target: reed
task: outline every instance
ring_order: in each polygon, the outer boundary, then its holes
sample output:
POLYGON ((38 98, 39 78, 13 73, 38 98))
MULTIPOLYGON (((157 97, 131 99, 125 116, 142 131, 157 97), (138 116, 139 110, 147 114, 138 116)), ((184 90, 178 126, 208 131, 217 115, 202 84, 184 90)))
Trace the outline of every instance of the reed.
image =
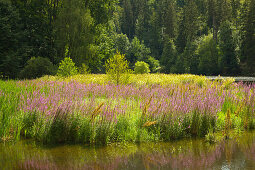
POLYGON ((114 142, 169 141, 192 136, 204 137, 208 132, 223 131, 226 135, 229 130, 234 129, 246 130, 255 128, 254 109, 254 93, 255 85, 247 85, 240 83, 237 84, 232 81, 218 81, 212 82, 201 76, 185 75, 156 75, 137 75, 131 78, 131 83, 124 85, 117 85, 109 83, 104 79, 106 75, 79 75, 65 79, 54 77, 44 77, 40 79, 19 81, 0 81, 0 137, 2 141, 13 140, 18 140, 20 137, 25 138, 31 138, 47 144, 66 143, 75 143, 104 145, 114 142))

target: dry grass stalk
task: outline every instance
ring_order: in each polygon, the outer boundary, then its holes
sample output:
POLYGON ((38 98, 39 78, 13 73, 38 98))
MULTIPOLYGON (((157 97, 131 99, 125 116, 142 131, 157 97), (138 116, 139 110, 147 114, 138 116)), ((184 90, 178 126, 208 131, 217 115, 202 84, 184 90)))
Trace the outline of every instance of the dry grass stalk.
POLYGON ((152 99, 152 95, 146 104, 145 104, 142 114, 144 116, 146 116, 148 107, 149 107, 152 99))
POLYGON ((99 106, 95 108, 93 112, 92 111, 91 119, 93 119, 100 113, 102 106, 106 103, 102 102, 99 106))
POLYGON ((153 121, 151 122, 150 121, 146 122, 143 126, 144 127, 149 127, 153 125, 157 124, 157 121, 153 121))

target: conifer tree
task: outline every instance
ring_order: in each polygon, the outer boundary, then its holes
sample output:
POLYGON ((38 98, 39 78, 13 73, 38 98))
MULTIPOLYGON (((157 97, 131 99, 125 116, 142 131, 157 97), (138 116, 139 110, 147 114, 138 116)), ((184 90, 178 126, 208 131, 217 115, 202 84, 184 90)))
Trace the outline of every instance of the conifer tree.
POLYGON ((222 23, 220 29, 219 40, 219 44, 221 51, 221 57, 219 62, 221 73, 223 73, 225 75, 234 75, 238 74, 239 70, 238 65, 238 60, 236 55, 235 48, 236 48, 234 43, 232 30, 231 25, 232 24, 228 21, 222 23))
POLYGON ((193 0, 186 0, 185 3, 185 5, 183 9, 182 19, 181 19, 179 27, 179 33, 176 42, 177 47, 178 45, 178 52, 181 53, 183 52, 185 48, 187 43, 190 42, 194 41, 196 39, 197 33, 199 29, 199 17, 198 10, 196 4, 193 0))
POLYGON ((123 33, 127 35, 129 38, 133 38, 135 33, 135 18, 132 5, 130 0, 123 0, 123 10, 121 20, 121 26, 123 33))
POLYGON ((175 45, 172 39, 167 39, 169 40, 166 40, 164 47, 162 56, 160 62, 162 66, 162 72, 165 73, 169 73, 174 70, 173 69, 175 65, 177 58, 177 53, 175 45))
POLYGON ((164 33, 167 37, 171 38, 175 38, 177 29, 177 22, 176 13, 175 2, 172 0, 163 0, 161 5, 162 13, 162 23, 164 31, 164 33))
POLYGON ((243 43, 243 54, 245 58, 246 67, 245 70, 252 75, 255 75, 255 2, 254 0, 250 0, 249 5, 248 12, 246 20, 244 27, 245 35, 243 43))
POLYGON ((213 38, 213 34, 212 36, 211 34, 207 36, 204 36, 199 45, 197 51, 197 53, 199 57, 199 63, 198 68, 199 74, 208 75, 219 75, 218 62, 220 52, 217 46, 216 42, 213 38))

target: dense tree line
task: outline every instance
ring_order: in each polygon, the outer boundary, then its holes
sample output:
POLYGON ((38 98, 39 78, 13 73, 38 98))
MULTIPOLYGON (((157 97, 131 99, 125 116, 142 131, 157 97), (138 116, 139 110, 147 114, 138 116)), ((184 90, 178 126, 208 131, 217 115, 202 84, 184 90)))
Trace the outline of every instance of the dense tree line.
POLYGON ((134 69, 136 61, 143 61, 149 64, 151 72, 174 73, 186 73, 210 75, 255 75, 255 0, 249 0, 39 0, 0 0, 0 75, 11 78, 31 77, 24 73, 40 68, 36 75, 44 74, 44 70, 51 74, 55 74, 59 63, 66 57, 70 57, 75 62, 76 66, 81 68, 85 66, 91 73, 105 73, 105 62, 117 52, 124 54, 129 63, 129 68, 134 69), (47 66, 52 68, 45 68, 47 66))

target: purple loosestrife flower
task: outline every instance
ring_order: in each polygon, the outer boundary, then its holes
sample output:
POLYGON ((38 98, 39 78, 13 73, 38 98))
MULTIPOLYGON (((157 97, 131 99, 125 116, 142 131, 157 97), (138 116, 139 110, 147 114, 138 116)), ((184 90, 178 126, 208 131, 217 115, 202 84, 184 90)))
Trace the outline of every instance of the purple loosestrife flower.
POLYGON ((40 81, 29 81, 27 82, 19 82, 21 85, 22 83, 26 86, 33 86, 31 93, 26 92, 20 96, 20 109, 22 108, 25 112, 38 111, 47 114, 51 114, 56 112, 58 108, 66 109, 68 105, 70 113, 79 112, 84 116, 92 112, 101 102, 105 102, 105 106, 101 110, 101 116, 117 119, 118 115, 122 114, 124 115, 128 112, 136 111, 137 107, 141 110, 147 105, 147 112, 154 118, 160 115, 167 114, 174 117, 180 117, 186 114, 192 113, 196 110, 201 114, 205 113, 214 116, 221 110, 223 104, 228 97, 236 103, 242 103, 246 102, 252 107, 254 112, 254 86, 247 86, 240 84, 235 85, 235 87, 228 90, 223 89, 220 85, 215 86, 212 82, 201 89, 199 86, 186 84, 184 85, 176 85, 162 86, 158 85, 150 86, 118 85, 110 84, 101 85, 95 84, 82 84, 75 81, 68 82, 40 81), (236 93, 240 93, 240 98, 236 93), (148 102, 152 96, 152 98, 149 104, 148 102))

